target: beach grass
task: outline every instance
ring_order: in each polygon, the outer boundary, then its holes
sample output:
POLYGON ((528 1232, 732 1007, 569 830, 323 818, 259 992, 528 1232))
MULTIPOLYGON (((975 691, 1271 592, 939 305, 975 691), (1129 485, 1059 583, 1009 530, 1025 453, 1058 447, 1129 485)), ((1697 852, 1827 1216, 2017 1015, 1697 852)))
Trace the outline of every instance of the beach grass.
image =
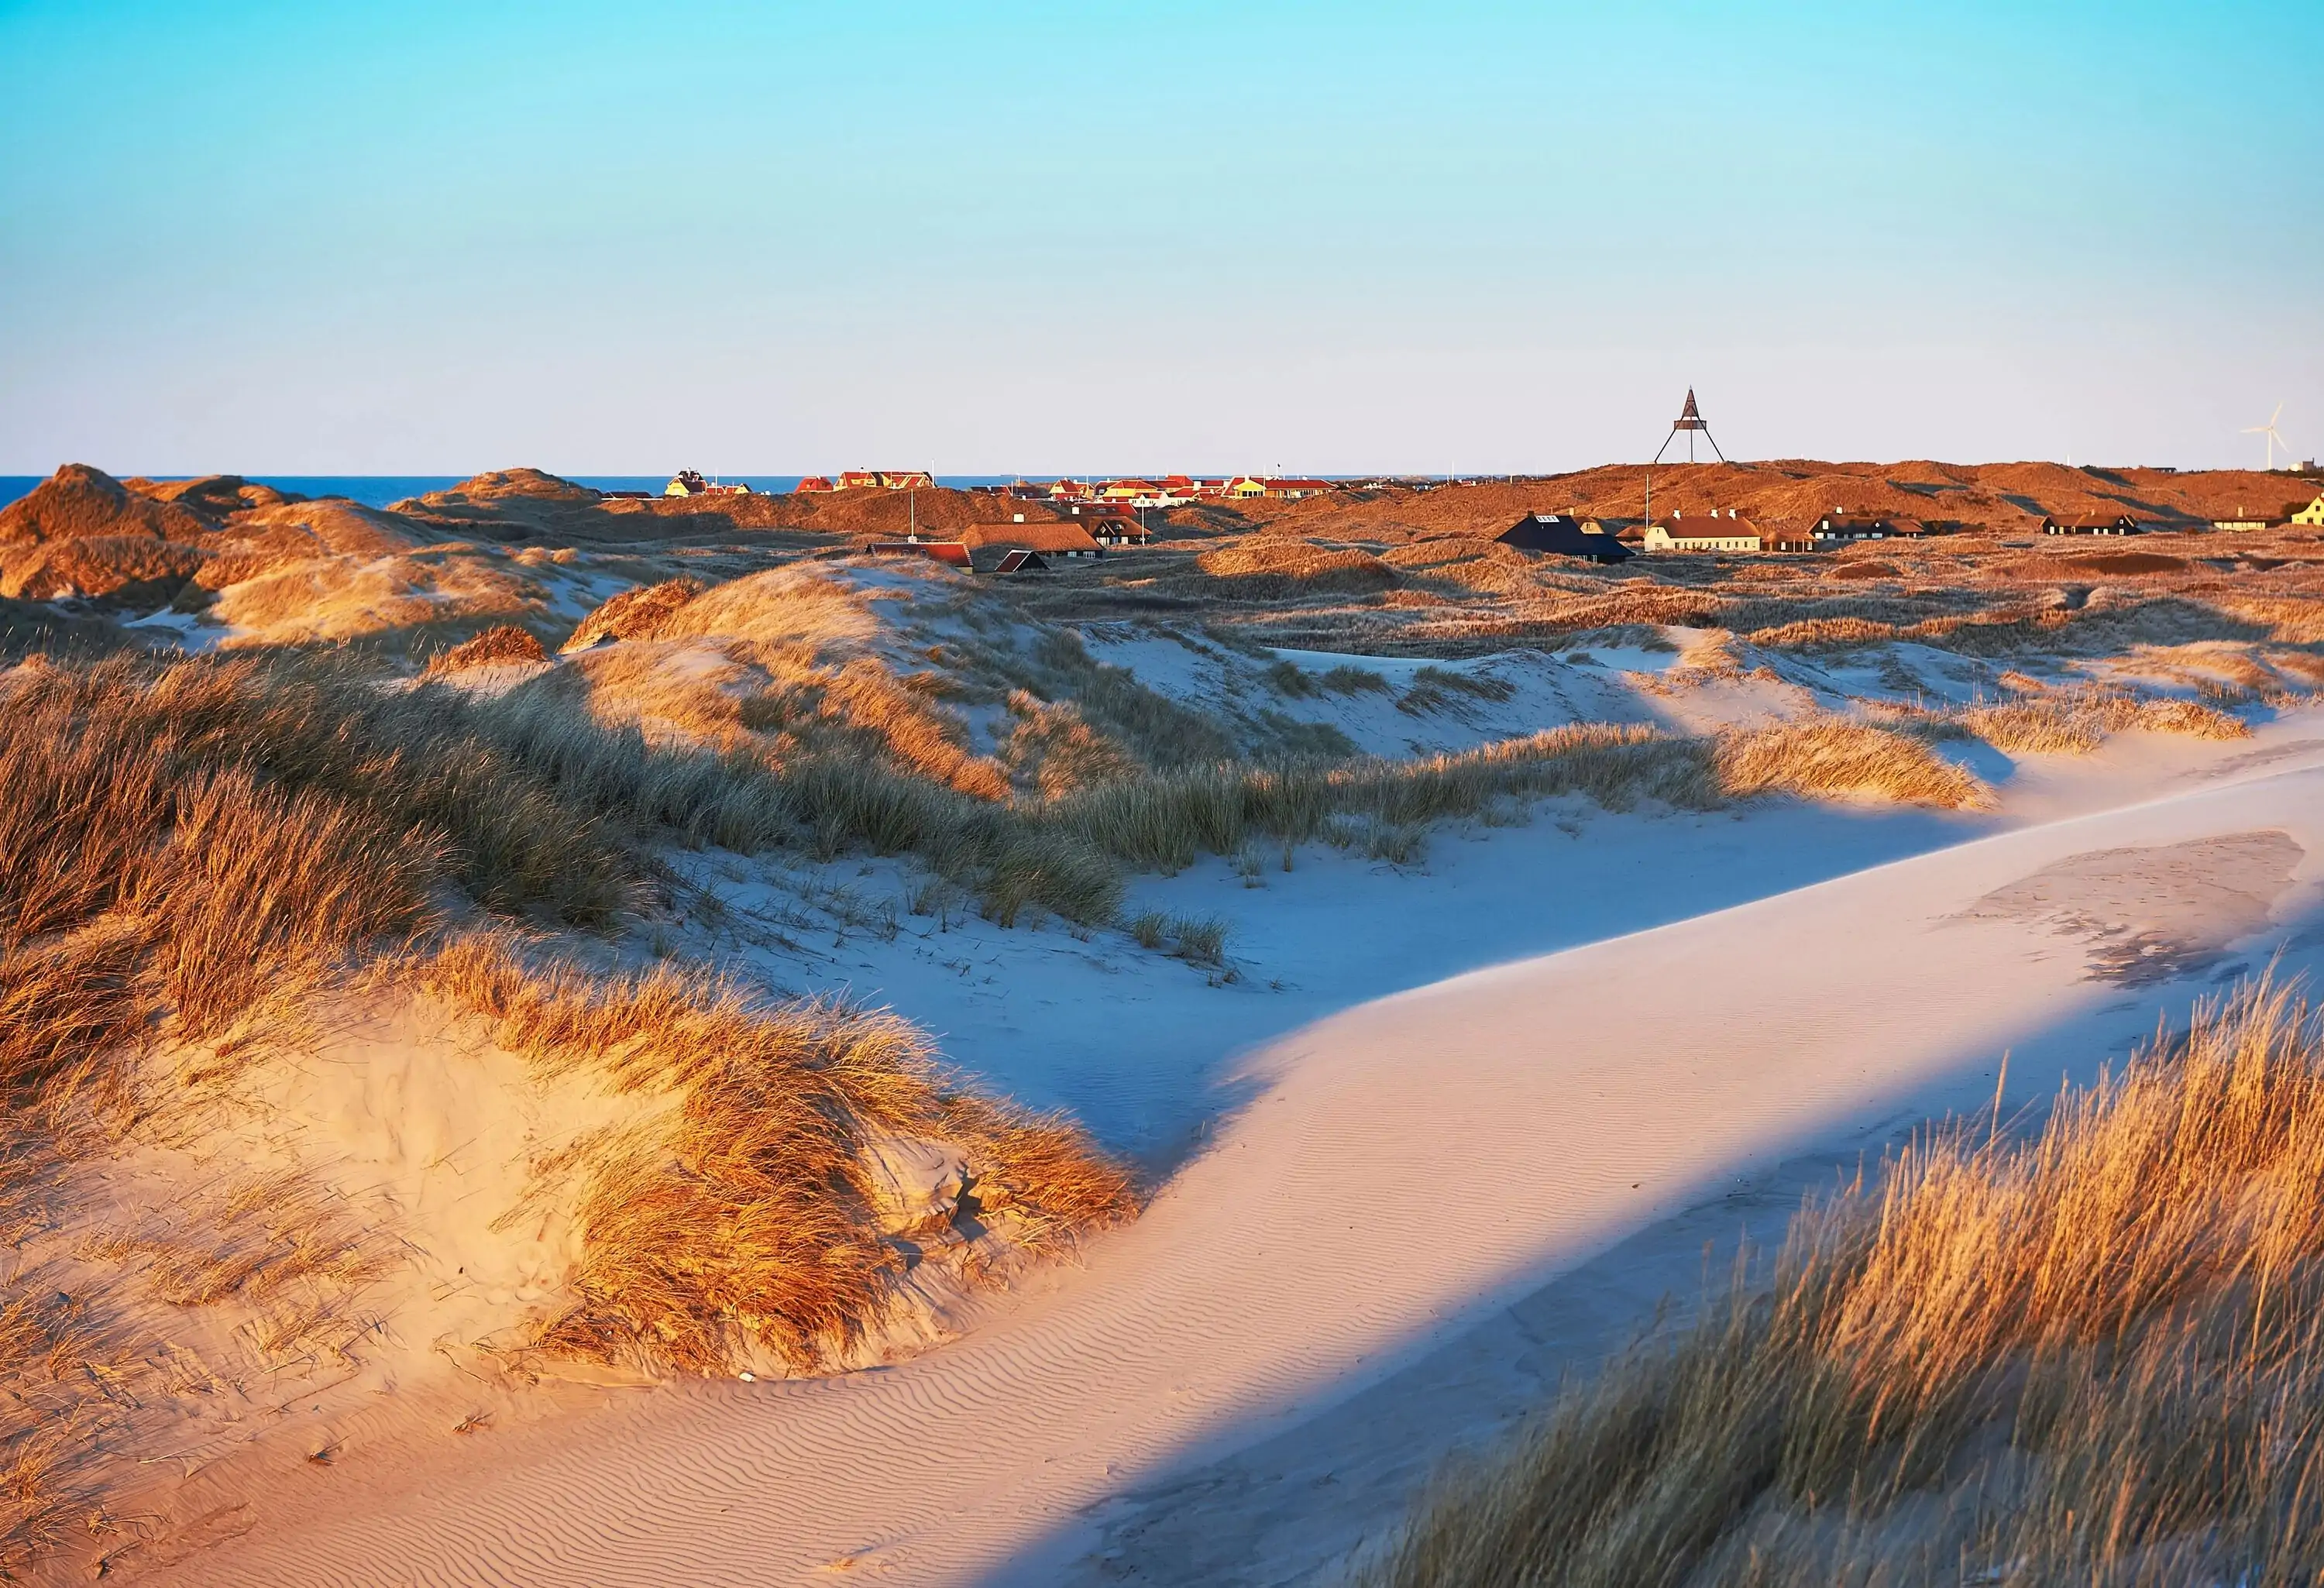
POLYGON ((2309 1582, 2324 1549, 2324 1023, 2293 992, 2263 980, 2198 1006, 2186 1034, 2157 1040, 2118 1073, 2062 1094, 2030 1134, 1973 1119, 1927 1131, 1875 1175, 1802 1209, 1764 1279, 1743 1270, 1688 1324, 1655 1331, 1546 1408, 1512 1445, 1444 1476, 1363 1579, 1373 1585, 1623 1584, 2132 1584, 2309 1582))

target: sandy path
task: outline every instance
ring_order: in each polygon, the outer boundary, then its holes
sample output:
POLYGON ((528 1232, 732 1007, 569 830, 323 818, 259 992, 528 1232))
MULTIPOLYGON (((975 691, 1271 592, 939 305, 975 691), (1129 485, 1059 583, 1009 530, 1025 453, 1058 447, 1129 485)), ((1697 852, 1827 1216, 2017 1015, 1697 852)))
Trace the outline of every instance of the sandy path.
POLYGON ((1973 908, 1988 896, 2076 854, 2163 846, 2134 922, 2190 952, 2227 922, 2305 900, 2324 868, 2324 767, 2200 789, 2143 807, 2010 833, 1643 934, 1462 977, 1337 1016, 1278 1044, 1256 1061, 1264 1089, 1132 1228, 1102 1244, 1084 1271, 1048 1275, 1001 1317, 960 1343, 892 1370, 802 1384, 714 1385, 618 1399, 601 1414, 511 1431, 444 1465, 425 1450, 344 1464, 296 1492, 267 1495, 254 1531, 187 1565, 177 1580, 226 1583, 785 1583, 849 1574, 899 1582, 1050 1581, 1056 1532, 1092 1502, 1177 1463, 1264 1437, 1411 1361, 1459 1326, 1738 1174, 1909 1103, 1949 1103, 1987 1088, 1995 1052, 2107 1001, 2118 989, 2089 979, 2090 920, 1973 908), (2217 852, 2243 901, 2224 910, 2210 838, 2282 831, 2298 848, 2238 842, 2217 852))

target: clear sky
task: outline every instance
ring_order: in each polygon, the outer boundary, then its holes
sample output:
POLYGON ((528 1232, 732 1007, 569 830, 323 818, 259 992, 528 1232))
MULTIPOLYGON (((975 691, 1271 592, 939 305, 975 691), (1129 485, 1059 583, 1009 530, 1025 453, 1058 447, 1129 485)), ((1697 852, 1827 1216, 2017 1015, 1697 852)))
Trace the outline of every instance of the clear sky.
POLYGON ((1178 3, 499 4, 492 0, 0 0, 0 472, 43 472, 69 458, 124 472, 453 472, 526 463, 569 473, 930 466, 944 472, 1548 470, 1650 454, 1691 383, 1730 455, 2256 463, 2255 424, 2274 408, 2301 457, 2324 453, 2324 4, 1628 5, 1178 3))

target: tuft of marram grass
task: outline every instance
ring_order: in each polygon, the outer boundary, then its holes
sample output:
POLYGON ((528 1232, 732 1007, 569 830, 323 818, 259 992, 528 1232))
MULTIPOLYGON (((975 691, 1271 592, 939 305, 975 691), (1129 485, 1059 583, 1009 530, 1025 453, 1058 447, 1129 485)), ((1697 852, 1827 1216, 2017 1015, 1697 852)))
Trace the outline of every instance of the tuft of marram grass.
POLYGON ((517 625, 505 623, 488 628, 470 639, 437 654, 429 660, 423 673, 429 677, 442 677, 477 668, 547 662, 549 659, 547 651, 531 632, 517 625))
POLYGON ((2324 1555, 2324 1027, 2301 1002, 2264 981, 2199 1007, 2187 1037, 2144 1050, 2119 1075, 2061 1096, 2038 1135, 2018 1141, 1982 1119, 1933 1131, 1895 1159, 1877 1186, 1855 1186, 1800 1213, 1765 1285, 1744 1276, 1691 1326, 1653 1336, 1568 1393, 1524 1437, 1489 1462, 1443 1479, 1365 1579, 1397 1587, 1687 1583, 1920 1585, 2310 1582, 2324 1555))
POLYGON ((1816 717, 1725 734, 1718 739, 1712 759, 1720 789, 1740 799, 1772 791, 1808 796, 1865 795, 1942 808, 1980 808, 1990 803, 1990 791, 1968 770, 1940 757, 1918 737, 1886 728, 1831 717, 1816 717))
POLYGON ((1133 940, 1149 950, 1162 950, 1167 946, 1171 955, 1198 965, 1214 967, 1223 964, 1225 946, 1231 928, 1223 919, 1172 915, 1157 910, 1147 910, 1129 921, 1125 928, 1133 940))
POLYGON ((1416 670, 1412 684, 1397 702, 1398 709, 1413 716, 1457 710, 1471 701, 1502 702, 1515 695, 1515 686, 1505 679, 1489 675, 1470 674, 1426 665, 1416 670))
POLYGON ((2202 702, 2175 697, 2140 697, 2115 690, 2083 688, 2032 692, 2004 702, 1967 707, 1944 718, 2006 752, 2088 753, 2117 732, 2137 729, 2217 740, 2247 737, 2251 729, 2239 718, 2202 702))
POLYGON ((703 594, 706 587, 699 579, 684 577, 620 591, 586 615, 559 650, 565 653, 579 651, 607 642, 651 639, 670 623, 676 612, 703 594))
POLYGON ((217 1037, 269 1007, 279 1011, 336 974, 362 942, 421 931, 434 917, 428 891, 448 864, 441 837, 402 827, 374 808, 322 789, 261 780, 250 765, 218 764, 203 742, 153 720, 134 691, 49 689, 46 671, 34 671, 31 686, 0 693, 0 1090, 16 1107, 52 1107, 115 1084, 115 1056, 144 1043, 161 1021, 180 1039, 217 1037))
POLYGON ((595 1147, 563 1170, 576 1179, 582 1254, 573 1307, 543 1327, 540 1343, 551 1349, 695 1371, 722 1371, 761 1353, 807 1369, 836 1358, 882 1319, 903 1263, 872 1219, 867 1146, 887 1136, 947 1140, 966 1152, 979 1207, 989 1215, 1010 1210, 1037 1242, 1124 1218, 1135 1205, 1130 1180, 1066 1122, 962 1094, 942 1077, 923 1034, 902 1020, 825 1000, 777 1001, 704 971, 665 965, 642 972, 595 974, 494 933, 461 938, 433 956, 416 973, 420 989, 485 1021, 495 1041, 549 1074, 588 1066, 624 1091, 669 1098, 658 1122, 595 1147))

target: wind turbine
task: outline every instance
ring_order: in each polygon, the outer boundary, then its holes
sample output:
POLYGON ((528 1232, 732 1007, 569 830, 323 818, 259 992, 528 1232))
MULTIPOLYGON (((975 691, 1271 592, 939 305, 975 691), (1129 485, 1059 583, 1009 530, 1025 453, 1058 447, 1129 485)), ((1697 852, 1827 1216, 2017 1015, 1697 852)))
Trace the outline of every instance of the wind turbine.
POLYGON ((2273 449, 2278 445, 2283 445, 2289 457, 2293 449, 2283 441, 2276 429, 2276 420, 2280 419, 2283 404, 2280 402, 2268 421, 2262 426, 2246 428, 2240 433, 2263 435, 2265 439, 2268 472, 2273 472, 2273 449))

